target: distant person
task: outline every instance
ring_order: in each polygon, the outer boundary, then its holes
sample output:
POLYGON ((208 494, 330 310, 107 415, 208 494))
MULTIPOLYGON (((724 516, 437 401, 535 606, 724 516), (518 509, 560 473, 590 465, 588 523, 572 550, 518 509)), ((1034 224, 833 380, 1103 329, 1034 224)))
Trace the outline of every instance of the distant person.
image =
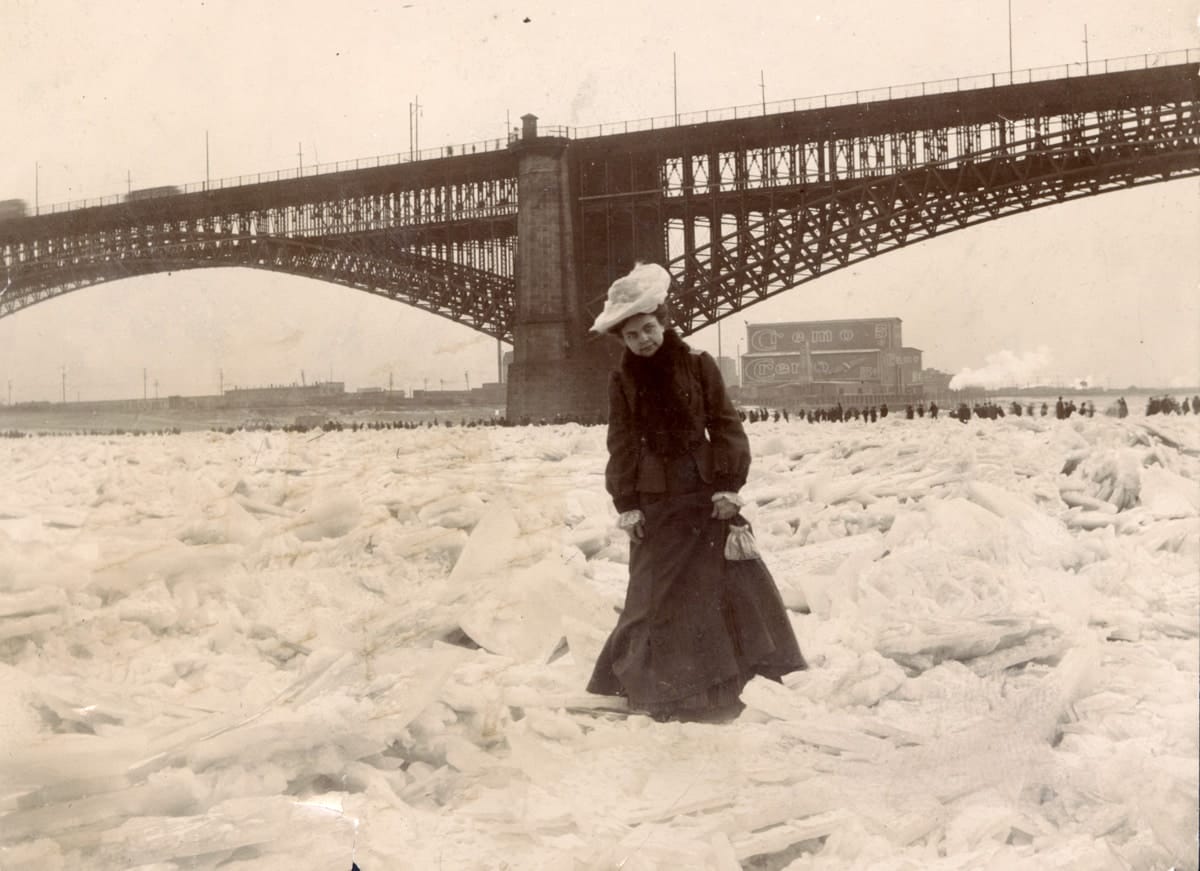
POLYGON ((930 407, 930 415, 932 419, 937 419, 939 410, 936 402, 931 402, 930 407))
POLYGON ((610 377, 608 447, 605 483, 619 516, 617 525, 630 537, 629 578, 623 609, 596 662, 587 689, 593 693, 625 697, 630 707, 662 720, 726 720, 740 713, 742 687, 757 674, 774 680, 806 666, 779 592, 765 565, 736 531, 745 528, 738 491, 745 484, 751 463, 749 440, 728 396, 716 363, 708 353, 691 349, 668 325, 667 295, 671 280, 663 266, 641 263, 609 287, 605 306, 590 330, 617 337, 626 346, 617 369, 610 377))
POLYGON ((1118 402, 1118 418, 1126 418, 1128 415, 1128 407, 1124 397, 1119 397, 1118 402))
POLYGON ((886 418, 888 414, 888 407, 886 403, 882 403, 880 407, 880 411, 879 413, 881 418, 886 418))
POLYGON ((918 417, 923 419, 925 415, 926 410, 923 401, 919 401, 916 407, 918 417))
POLYGON ((914 407, 912 404, 908 404, 905 411, 906 419, 909 420, 914 420, 914 407))
POLYGON ((1042 402, 1040 411, 1042 417, 1046 417, 1048 414, 1048 405, 1046 402, 1042 402))
POLYGON ((1181 410, 1184 415, 1188 414, 1192 411, 1189 404, 1189 400, 1186 396, 1181 403, 1181 410))
POLYGON ((1056 402, 1055 409, 1056 419, 1063 420, 1066 416, 1066 406, 1060 394, 1056 402))

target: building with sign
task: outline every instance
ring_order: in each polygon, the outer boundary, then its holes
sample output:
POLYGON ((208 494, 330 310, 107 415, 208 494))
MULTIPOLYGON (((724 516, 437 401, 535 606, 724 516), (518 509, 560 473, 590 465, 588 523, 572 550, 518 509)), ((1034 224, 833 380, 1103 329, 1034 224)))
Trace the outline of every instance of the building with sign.
POLYGON ((742 359, 743 386, 757 391, 784 390, 789 394, 838 395, 848 394, 891 395, 919 392, 921 388, 921 350, 902 345, 902 321, 898 318, 873 318, 764 324, 747 324, 747 352, 742 359))

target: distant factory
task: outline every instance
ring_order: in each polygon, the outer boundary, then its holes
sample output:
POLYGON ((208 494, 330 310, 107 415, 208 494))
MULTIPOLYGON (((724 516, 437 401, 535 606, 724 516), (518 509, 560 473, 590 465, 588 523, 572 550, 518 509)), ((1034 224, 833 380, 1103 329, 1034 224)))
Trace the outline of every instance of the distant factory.
POLYGON ((921 349, 903 345, 901 318, 881 318, 754 324, 747 324, 746 350, 741 359, 741 385, 751 396, 823 397, 870 395, 899 397, 923 394, 924 374, 921 349))
POLYGON ((143 412, 157 410, 187 411, 232 410, 249 413, 292 408, 358 409, 373 408, 396 409, 481 406, 503 407, 505 402, 504 384, 488 382, 473 388, 457 390, 450 389, 402 391, 376 387, 360 388, 353 392, 346 392, 344 381, 326 381, 312 384, 274 385, 226 388, 216 395, 173 395, 136 398, 53 402, 43 401, 0 403, 0 409, 31 410, 51 410, 143 412))

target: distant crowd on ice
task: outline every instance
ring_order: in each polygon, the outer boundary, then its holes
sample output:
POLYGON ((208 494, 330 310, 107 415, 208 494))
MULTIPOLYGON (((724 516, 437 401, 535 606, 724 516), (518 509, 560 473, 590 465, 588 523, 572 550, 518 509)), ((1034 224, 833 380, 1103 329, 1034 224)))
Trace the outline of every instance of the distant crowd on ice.
MULTIPOLYGON (((404 429, 413 430, 458 427, 471 428, 557 425, 571 423, 587 426, 607 425, 602 415, 555 415, 549 418, 522 417, 514 422, 499 413, 489 417, 433 418, 421 421, 345 422, 331 419, 319 424, 298 423, 277 425, 265 420, 247 422, 236 426, 214 427, 210 431, 231 435, 238 432, 330 432, 404 429)), ((887 404, 859 408, 838 403, 831 406, 792 412, 785 408, 756 407, 739 409, 738 413, 744 423, 805 421, 809 423, 850 422, 873 423, 893 413, 887 404)), ((1022 404, 1013 400, 1006 409, 994 401, 963 403, 945 415, 964 423, 974 418, 991 420, 1008 416, 1048 417, 1052 409, 1047 402, 1022 404)), ((0 431, 0 438, 16 438, 62 436, 110 436, 115 435, 148 436, 180 435, 180 427, 149 430, 119 428, 110 430, 26 431, 14 429, 0 431)), ((1148 398, 1145 415, 1200 413, 1200 395, 1180 400, 1168 395, 1148 398)), ((1061 421, 1076 416, 1093 417, 1096 412, 1094 402, 1059 398, 1053 408, 1054 416, 1061 421)), ((928 418, 937 420, 942 412, 936 402, 919 401, 895 412, 908 420, 928 418)), ((1103 412, 1110 417, 1128 417, 1128 404, 1121 396, 1103 412)))
POLYGON ((104 430, 96 429, 53 431, 41 430, 28 432, 16 429, 0 431, 0 438, 17 439, 37 437, 86 436, 111 436, 115 435, 148 436, 180 435, 182 430, 177 427, 148 430, 119 428, 104 430))
POLYGON ((1145 415, 1164 414, 1185 414, 1193 413, 1200 414, 1200 395, 1193 396, 1189 407, 1189 400, 1185 397, 1181 404, 1172 397, 1165 395, 1161 397, 1152 397, 1148 400, 1145 415))
MULTIPOLYGON (((969 403, 963 402, 945 415, 966 424, 972 417, 991 420, 1008 416, 1048 417, 1051 409, 1048 402, 1022 404, 1014 399, 1006 409, 1000 404, 990 401, 969 403)), ((811 423, 859 421, 872 424, 892 413, 887 404, 860 408, 855 406, 845 407, 839 402, 831 406, 795 412, 796 418, 811 423)), ((1200 395, 1180 401, 1166 395, 1149 398, 1145 415, 1200 413, 1200 395)), ((1084 417, 1094 417, 1096 410, 1094 402, 1082 399, 1078 405, 1073 399, 1065 400, 1059 396, 1053 410, 1056 419, 1065 420, 1077 415, 1084 417)), ((738 411, 744 422, 779 421, 789 422, 791 415, 788 410, 760 407, 738 411)), ((938 419, 940 412, 937 403, 919 401, 915 404, 907 404, 903 411, 905 419, 925 418, 938 419)), ((1125 397, 1121 397, 1104 411, 1109 416, 1124 418, 1128 416, 1128 406, 1125 397)))

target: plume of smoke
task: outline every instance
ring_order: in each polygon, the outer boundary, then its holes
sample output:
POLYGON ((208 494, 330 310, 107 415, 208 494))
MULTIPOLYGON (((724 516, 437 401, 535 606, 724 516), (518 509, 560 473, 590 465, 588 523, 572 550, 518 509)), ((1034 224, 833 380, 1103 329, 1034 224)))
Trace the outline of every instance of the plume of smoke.
POLYGON ((949 387, 955 390, 973 387, 988 389, 996 389, 1013 386, 1021 386, 1035 381, 1038 373, 1050 365, 1051 357, 1046 347, 1040 347, 1036 350, 1019 353, 1005 349, 988 355, 982 368, 976 369, 964 368, 951 379, 949 387))

